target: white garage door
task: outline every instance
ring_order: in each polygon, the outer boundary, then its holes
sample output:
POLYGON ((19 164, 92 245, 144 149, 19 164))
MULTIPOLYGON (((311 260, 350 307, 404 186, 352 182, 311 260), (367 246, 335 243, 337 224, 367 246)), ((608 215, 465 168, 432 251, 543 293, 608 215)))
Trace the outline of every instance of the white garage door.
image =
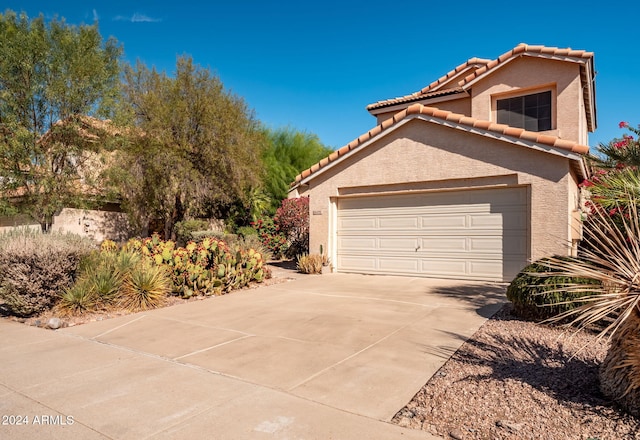
POLYGON ((428 277, 437 277, 482 280, 510 281, 527 262, 527 244, 528 208, 526 188, 505 188, 501 189, 469 190, 405 195, 377 196, 339 199, 337 218, 337 271, 373 274, 395 274, 428 277))

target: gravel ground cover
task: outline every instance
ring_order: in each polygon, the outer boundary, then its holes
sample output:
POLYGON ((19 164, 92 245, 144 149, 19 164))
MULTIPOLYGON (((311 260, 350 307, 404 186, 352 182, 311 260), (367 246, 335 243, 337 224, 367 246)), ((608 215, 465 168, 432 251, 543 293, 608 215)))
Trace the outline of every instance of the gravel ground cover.
POLYGON ((448 439, 517 440, 533 439, 558 440, 576 439, 607 440, 640 439, 640 420, 624 413, 599 392, 598 368, 607 351, 607 341, 598 341, 593 333, 585 332, 574 334, 559 328, 523 321, 513 316, 508 304, 474 334, 394 418, 393 422, 402 426, 425 430, 448 439))

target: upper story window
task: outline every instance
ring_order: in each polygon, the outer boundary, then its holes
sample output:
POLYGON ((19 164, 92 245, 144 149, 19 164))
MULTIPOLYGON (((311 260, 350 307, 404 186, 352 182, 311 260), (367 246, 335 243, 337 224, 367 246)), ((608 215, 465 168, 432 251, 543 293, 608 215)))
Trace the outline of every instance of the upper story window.
POLYGON ((497 123, 504 124, 514 127, 522 128, 526 130, 538 132, 552 129, 551 112, 552 112, 551 101, 551 91, 544 92, 498 100, 496 104, 497 114, 497 123))

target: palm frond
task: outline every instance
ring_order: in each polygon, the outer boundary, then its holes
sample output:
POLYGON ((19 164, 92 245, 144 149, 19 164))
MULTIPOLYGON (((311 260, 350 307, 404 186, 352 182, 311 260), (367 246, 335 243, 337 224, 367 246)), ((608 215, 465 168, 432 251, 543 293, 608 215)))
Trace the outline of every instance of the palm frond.
POLYGON ((549 322, 568 321, 568 325, 575 326, 582 329, 608 318, 613 319, 600 332, 599 337, 612 336, 620 327, 636 308, 640 311, 640 231, 638 210, 635 195, 627 193, 627 199, 632 202, 628 204, 615 203, 621 213, 612 215, 601 209, 596 209, 584 226, 584 247, 579 258, 573 259, 549 258, 549 267, 567 277, 579 277, 593 280, 597 283, 589 286, 568 283, 557 287, 557 290, 589 292, 589 294, 569 302, 581 302, 580 306, 562 313, 548 320, 549 322))

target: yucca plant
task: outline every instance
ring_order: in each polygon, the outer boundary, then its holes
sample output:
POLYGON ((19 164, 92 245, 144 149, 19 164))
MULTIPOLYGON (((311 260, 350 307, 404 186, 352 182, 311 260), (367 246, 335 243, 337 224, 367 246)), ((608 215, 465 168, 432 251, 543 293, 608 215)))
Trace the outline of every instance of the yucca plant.
POLYGON ((63 316, 79 315, 88 312, 94 311, 97 304, 97 297, 87 282, 78 282, 69 288, 64 289, 60 296, 60 299, 55 308, 56 312, 63 316))
POLYGON ((109 307, 114 301, 123 283, 123 276, 108 265, 97 266, 94 270, 87 272, 85 276, 87 277, 90 283, 90 287, 100 305, 104 307, 109 307))
POLYGON ((149 260, 143 259, 139 264, 135 266, 125 278, 121 289, 118 295, 118 305, 132 311, 137 311, 155 308, 162 306, 172 289, 171 281, 164 267, 153 265, 149 260))
POLYGON ((131 250, 122 249, 112 256, 112 260, 111 264, 114 271, 120 278, 123 278, 136 267, 139 263, 141 259, 141 255, 131 250))
POLYGON ((601 390, 607 396, 616 401, 633 415, 640 416, 640 229, 637 202, 634 197, 629 195, 630 203, 616 206, 616 213, 611 215, 609 211, 597 206, 584 226, 584 245, 579 259, 572 260, 549 258, 549 266, 567 276, 593 279, 597 284, 589 285, 569 283, 559 288, 569 292, 589 290, 589 294, 578 299, 583 304, 576 308, 557 315, 553 320, 570 319, 570 324, 582 329, 608 318, 599 335, 610 339, 611 345, 600 370, 601 390))

